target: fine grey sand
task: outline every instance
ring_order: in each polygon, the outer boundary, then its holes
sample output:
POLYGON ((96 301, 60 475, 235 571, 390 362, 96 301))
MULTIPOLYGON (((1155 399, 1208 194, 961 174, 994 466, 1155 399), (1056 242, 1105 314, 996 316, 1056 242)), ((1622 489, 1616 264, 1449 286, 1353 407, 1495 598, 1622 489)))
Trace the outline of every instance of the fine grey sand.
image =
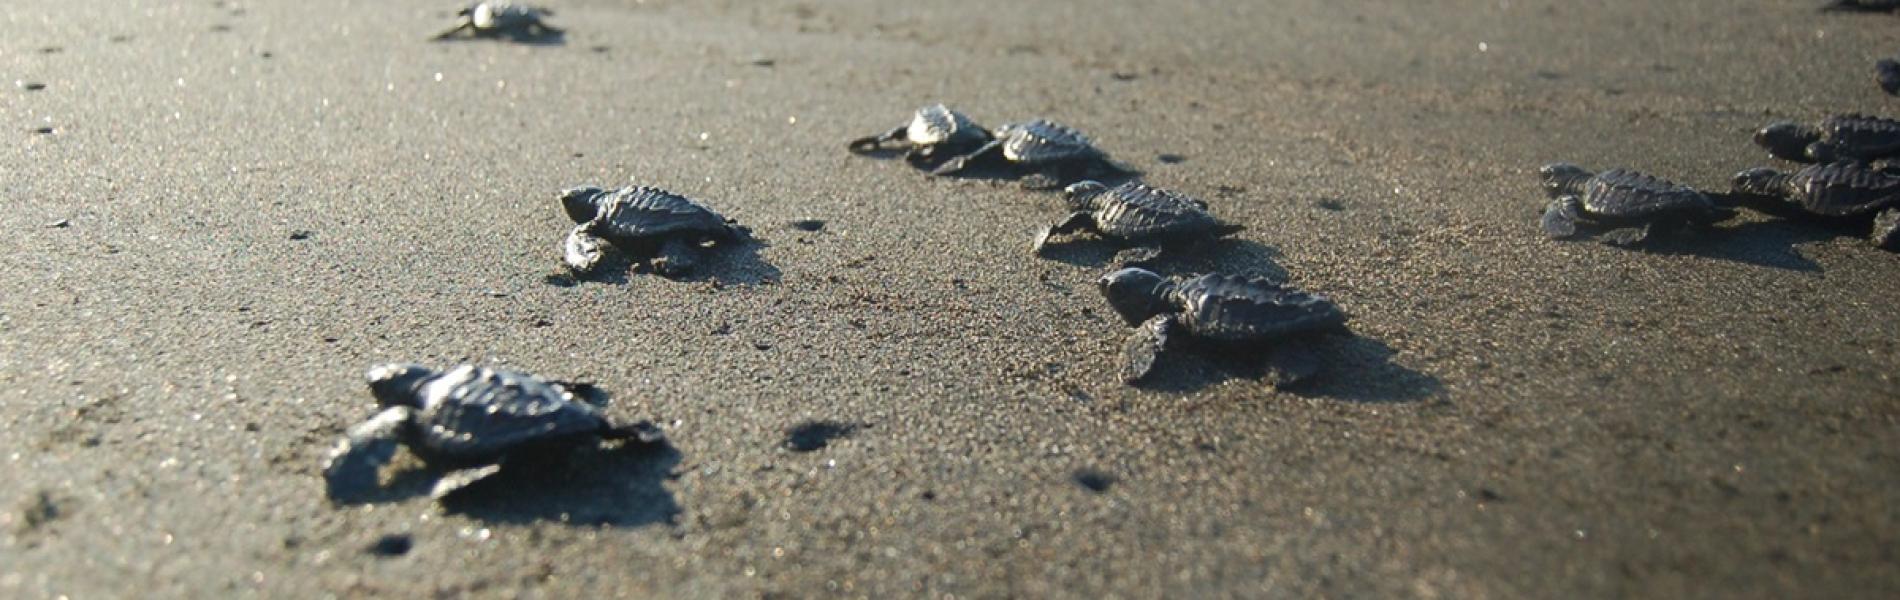
POLYGON ((1535 1, 825 2, 552 0, 562 44, 423 41, 452 22, 453 2, 9 1, 0 6, 1 82, 0 155, 0 597, 825 597, 1890 597, 1900 591, 1898 257, 1852 236, 1753 214, 1649 252, 1542 239, 1535 168, 1553 160, 1636 168, 1709 188, 1769 159, 1748 138, 1766 121, 1900 110, 1872 83, 1872 61, 1893 53, 1896 17, 1816 12, 1821 0, 1535 1), (1342 304, 1357 335, 1322 346, 1331 371, 1299 393, 1277 393, 1232 361, 1183 359, 1148 391, 1117 383, 1113 362, 1127 331, 1092 287, 1112 250, 1083 240, 1041 260, 1027 252, 1032 232, 1062 215, 1059 199, 984 180, 929 179, 898 161, 851 156, 843 146, 941 100, 989 124, 1047 116, 1081 128, 1156 184, 1199 196, 1248 232, 1179 267, 1277 272, 1342 304), (319 465, 340 431, 374 411, 361 373, 380 361, 490 364, 594 383, 613 393, 615 418, 659 420, 674 448, 654 455, 597 451, 445 510, 421 496, 339 509, 324 499, 319 465), (549 284, 568 227, 555 193, 580 183, 656 185, 695 197, 752 227, 765 246, 725 255, 686 283, 639 274, 569 287, 549 284), (787 450, 787 428, 827 420, 849 432, 808 453, 787 450), (413 540, 400 557, 368 551, 392 533, 413 540))

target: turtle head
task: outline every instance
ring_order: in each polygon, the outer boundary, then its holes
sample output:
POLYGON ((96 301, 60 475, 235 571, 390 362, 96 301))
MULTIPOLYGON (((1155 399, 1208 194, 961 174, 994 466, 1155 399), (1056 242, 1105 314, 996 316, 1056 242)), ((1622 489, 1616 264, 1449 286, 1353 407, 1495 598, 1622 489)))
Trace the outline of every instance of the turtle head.
POLYGON ((1731 191, 1736 194, 1759 197, 1779 197, 1784 196, 1777 189, 1785 185, 1786 175, 1774 169, 1762 167, 1750 169, 1738 173, 1731 179, 1731 191))
POLYGON ((1576 164, 1565 162, 1559 162, 1546 165, 1539 169, 1539 175, 1545 190, 1552 198, 1564 195, 1575 194, 1579 191, 1577 185, 1595 175, 1592 172, 1576 164))
POLYGON ((1098 181, 1086 180, 1067 186, 1063 192, 1064 197, 1072 210, 1089 210, 1095 207, 1095 198, 1110 189, 1104 184, 1098 181))
POLYGON ((1778 122, 1766 126, 1756 132, 1753 138, 1756 144, 1768 150, 1772 156, 1788 160, 1803 160, 1807 153, 1808 147, 1821 139, 1821 133, 1814 128, 1791 122, 1778 122))
POLYGON ((599 210, 599 199, 605 192, 602 188, 591 186, 581 186, 563 190, 561 198, 562 206, 567 215, 576 223, 585 223, 594 219, 599 210))
POLYGON ((1098 280, 1098 286, 1109 303, 1122 318, 1131 325, 1140 324, 1166 309, 1165 295, 1173 285, 1160 275, 1142 268, 1129 267, 1107 275, 1098 280))
POLYGON ((367 372, 366 376, 373 395, 382 407, 402 406, 417 406, 420 389, 436 376, 437 372, 421 365, 401 363, 388 363, 373 367, 367 372))

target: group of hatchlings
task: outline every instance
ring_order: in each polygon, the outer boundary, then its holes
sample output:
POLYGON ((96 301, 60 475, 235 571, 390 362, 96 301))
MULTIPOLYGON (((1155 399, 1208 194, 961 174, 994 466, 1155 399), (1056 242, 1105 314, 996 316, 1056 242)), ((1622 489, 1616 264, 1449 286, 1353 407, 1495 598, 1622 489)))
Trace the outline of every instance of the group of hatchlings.
MULTIPOLYGON (((1054 236, 1088 232, 1122 245, 1117 269, 1097 281, 1111 309, 1136 328, 1125 345, 1117 371, 1132 385, 1146 380, 1169 350, 1188 344, 1234 349, 1263 358, 1276 387, 1298 382, 1317 372, 1321 363, 1302 340, 1344 330, 1346 315, 1328 299, 1265 277, 1218 274, 1166 277, 1149 269, 1164 252, 1192 249, 1243 229, 1212 216, 1205 201, 1133 180, 1112 187, 1094 179, 1139 174, 1114 160, 1075 129, 1045 119, 1005 125, 992 131, 941 104, 918 109, 908 122, 882 134, 849 142, 855 153, 872 153, 902 143, 906 161, 935 175, 954 175, 989 165, 1019 179, 1024 189, 1062 189, 1071 212, 1035 235, 1031 247, 1040 255, 1054 236)), ((1854 115, 1829 117, 1814 128, 1783 122, 1763 128, 1754 138, 1776 157, 1813 164, 1791 173, 1756 168, 1737 175, 1729 193, 1704 192, 1624 169, 1594 173, 1563 162, 1540 170, 1551 200, 1541 221, 1546 234, 1563 239, 1596 229, 1607 243, 1636 244, 1663 230, 1724 220, 1742 205, 1776 215, 1872 225, 1874 244, 1900 251, 1900 170, 1876 162, 1900 156, 1900 121, 1854 115)), ((349 429, 323 468, 329 494, 337 502, 363 501, 379 489, 380 470, 403 445, 434 467, 452 469, 435 483, 432 495, 440 499, 498 472, 502 464, 525 454, 612 439, 635 445, 662 444, 664 435, 652 423, 615 424, 600 408, 604 400, 592 386, 548 380, 522 372, 467 365, 443 371, 415 364, 386 364, 370 369, 367 379, 381 412, 349 429)), ((704 250, 749 240, 750 231, 693 199, 652 187, 603 188, 583 185, 560 193, 561 209, 576 223, 563 242, 563 263, 577 277, 597 273, 615 252, 664 277, 690 274, 704 250)), ((546 10, 489 0, 460 11, 456 27, 435 37, 522 37, 561 33, 541 20, 546 10)), ((1884 60, 1879 67, 1881 86, 1900 92, 1900 65, 1884 60)), ((1840 7, 1863 9, 1882 2, 1842 0, 1840 7)))
POLYGON ((1704 191, 1623 168, 1594 173, 1567 162, 1548 165, 1539 170, 1546 192, 1551 198, 1540 223, 1546 234, 1554 238, 1570 238, 1594 231, 1602 242, 1618 245, 1635 245, 1686 225, 1708 225, 1727 219, 1744 206, 1775 217, 1805 220, 1866 231, 1870 242, 1881 249, 1900 252, 1900 169, 1884 161, 1900 157, 1900 120, 1852 114, 1826 117, 1816 127, 1781 121, 1757 131, 1753 139, 1777 158, 1808 164, 1792 173, 1759 167, 1736 173, 1727 192, 1704 191))
MULTIPOLYGON (((1900 120, 1859 114, 1839 114, 1812 125, 1781 121, 1764 126, 1752 138, 1773 157, 1806 165, 1791 172, 1756 167, 1733 175, 1727 192, 1705 191, 1623 168, 1594 173, 1571 163, 1548 164, 1539 170, 1549 201, 1541 220, 1543 231, 1552 238, 1567 239, 1594 232, 1605 243, 1628 246, 1651 240, 1653 235, 1692 225, 1711 225, 1735 215, 1738 208, 1749 208, 1779 218, 1804 220, 1867 232, 1870 243, 1884 250, 1900 253, 1900 120)), ((1900 0, 1836 0, 1822 8, 1827 11, 1887 12, 1900 14, 1900 0)), ((1900 95, 1900 60, 1882 59, 1875 63, 1875 83, 1889 95, 1900 95)))

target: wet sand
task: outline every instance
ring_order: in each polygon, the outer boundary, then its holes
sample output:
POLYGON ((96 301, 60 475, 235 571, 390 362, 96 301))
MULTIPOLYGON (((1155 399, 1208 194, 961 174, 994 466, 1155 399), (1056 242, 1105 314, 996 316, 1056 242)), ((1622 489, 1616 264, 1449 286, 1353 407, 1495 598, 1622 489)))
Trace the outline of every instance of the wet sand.
POLYGON ((1896 373, 1900 259, 1853 236, 1753 215, 1646 253, 1541 239, 1535 167, 1554 160, 1633 167, 1708 187, 1769 160, 1747 140, 1762 123, 1849 111, 1897 113, 1871 79, 1900 22, 1885 15, 1817 14, 1818 0, 1565 3, 1555 1, 1022 3, 560 1, 553 22, 570 30, 560 44, 426 43, 454 7, 430 2, 234 3, 15 0, 0 15, 0 227, 0 595, 11 597, 395 596, 868 597, 1887 597, 1900 590, 1896 373), (1113 250, 1080 241, 1043 260, 1026 251, 1033 230, 1061 216, 1058 198, 984 180, 931 180, 897 162, 848 155, 845 141, 899 124, 915 106, 942 100, 990 124, 1048 116, 1080 127, 1154 183, 1202 197, 1247 233, 1175 268, 1268 271, 1335 298, 1352 316, 1353 337, 1324 344, 1330 373, 1299 393, 1275 393, 1238 360, 1179 361, 1148 391, 1117 384, 1112 360, 1128 332, 1092 289, 1113 250), (596 383, 615 394, 611 415, 665 423, 673 448, 657 453, 594 451, 439 510, 405 478, 385 503, 337 509, 324 500, 318 465, 342 428, 372 413, 361 372, 390 360, 494 364, 596 383), (566 287, 548 284, 568 223, 554 200, 560 187, 585 183, 658 185, 699 198, 754 228, 763 245, 723 256, 691 282, 636 275, 566 287), (786 450, 786 429, 812 419, 858 426, 810 453, 786 450), (386 535, 408 534, 414 547, 393 558, 368 549, 386 535))

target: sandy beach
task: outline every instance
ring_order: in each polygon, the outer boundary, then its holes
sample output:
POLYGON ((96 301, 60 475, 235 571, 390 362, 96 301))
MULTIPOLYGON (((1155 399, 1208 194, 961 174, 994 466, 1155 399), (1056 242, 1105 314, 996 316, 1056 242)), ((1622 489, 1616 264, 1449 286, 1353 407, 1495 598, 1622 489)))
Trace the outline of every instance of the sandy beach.
POLYGON ((7 1, 0 13, 0 453, 0 597, 197 597, 1406 597, 1879 598, 1900 594, 1899 258, 1854 235, 1754 214, 1642 251, 1542 237, 1537 167, 1552 161, 1635 168, 1713 189, 1749 166, 1781 166, 1748 140, 1767 121, 1900 111, 1873 83, 1873 61, 1900 52, 1893 15, 1817 13, 1818 0, 1565 3, 1554 0, 1039 2, 550 0, 559 43, 425 40, 453 22, 452 2, 7 1), (1042 258, 1028 251, 1032 233, 1066 213, 1060 198, 991 179, 929 178, 901 162, 848 154, 846 141, 886 130, 939 101, 992 125, 1047 116, 1080 128, 1152 183, 1197 196, 1247 231, 1173 267, 1269 273, 1337 300, 1354 334, 1318 345, 1329 370, 1301 390, 1277 393, 1241 360, 1180 359, 1150 388, 1121 385, 1114 361, 1129 331, 1096 293, 1114 247, 1082 239, 1042 258), (660 422, 672 446, 654 453, 588 449, 550 471, 519 475, 444 507, 401 476, 386 501, 338 508, 325 499, 320 465, 343 429, 375 412, 362 372, 386 361, 487 364, 594 383, 613 394, 610 416, 660 422), (682 282, 639 273, 559 286, 560 189, 588 184, 659 186, 697 198, 751 227, 760 244, 725 253, 682 282), (786 449, 786 429, 816 419, 857 427, 813 452, 786 449), (397 557, 368 551, 392 534, 413 542, 397 557))

